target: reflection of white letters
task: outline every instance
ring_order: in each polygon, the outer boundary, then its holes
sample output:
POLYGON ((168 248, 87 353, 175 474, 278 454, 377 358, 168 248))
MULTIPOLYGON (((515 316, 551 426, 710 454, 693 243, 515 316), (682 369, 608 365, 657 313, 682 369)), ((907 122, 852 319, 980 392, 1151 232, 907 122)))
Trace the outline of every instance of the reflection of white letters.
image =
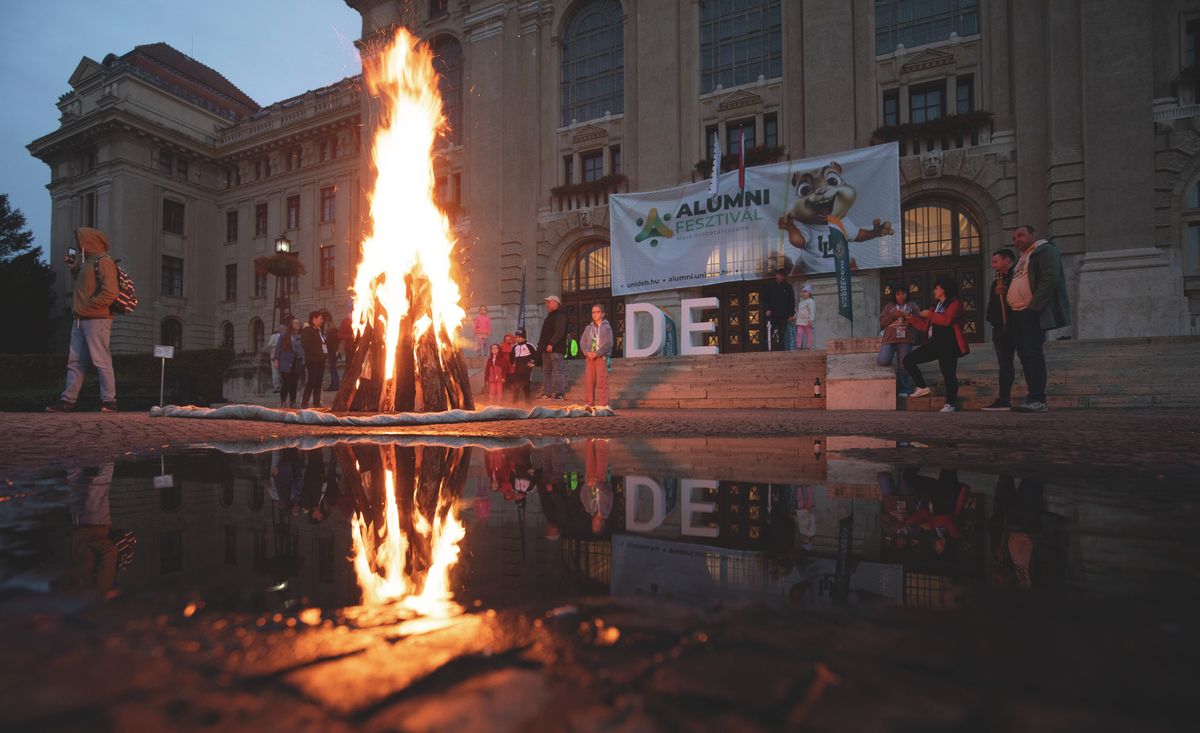
POLYGON ((719 301, 715 296, 706 298, 686 299, 681 300, 681 318, 680 351, 681 355, 714 355, 718 353, 718 346, 693 345, 692 334, 699 334, 714 333, 717 325, 708 321, 693 322, 694 311, 719 308, 719 301))
POLYGON ((712 502, 693 502, 693 493, 695 489, 707 488, 716 489, 718 485, 716 481, 706 480, 682 479, 680 483, 681 503, 681 534, 691 536, 716 538, 719 532, 718 527, 699 527, 693 526, 693 518, 696 513, 704 514, 716 512, 716 505, 712 502))
POLYGON ((665 518, 665 497, 663 489, 656 481, 647 477, 639 476, 626 476, 626 530, 636 532, 650 532, 660 527, 665 518), (636 519, 636 509, 641 488, 649 489, 651 497, 651 514, 649 520, 641 521, 636 519))
POLYGON ((646 303, 631 303, 626 305, 625 358, 636 358, 652 356, 662 348, 665 336, 665 314, 656 306, 646 303), (649 316, 652 324, 652 334, 650 346, 645 347, 639 347, 637 337, 638 314, 649 316))

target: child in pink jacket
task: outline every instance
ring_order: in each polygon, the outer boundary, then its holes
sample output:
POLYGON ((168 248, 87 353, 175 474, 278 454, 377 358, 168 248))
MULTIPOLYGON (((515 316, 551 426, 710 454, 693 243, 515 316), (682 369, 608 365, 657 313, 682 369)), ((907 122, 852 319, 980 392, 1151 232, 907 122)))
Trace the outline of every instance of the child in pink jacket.
POLYGON ((490 340, 491 328, 491 322, 486 306, 480 306, 477 317, 474 320, 474 330, 478 351, 478 355, 482 356, 488 353, 488 344, 490 340))

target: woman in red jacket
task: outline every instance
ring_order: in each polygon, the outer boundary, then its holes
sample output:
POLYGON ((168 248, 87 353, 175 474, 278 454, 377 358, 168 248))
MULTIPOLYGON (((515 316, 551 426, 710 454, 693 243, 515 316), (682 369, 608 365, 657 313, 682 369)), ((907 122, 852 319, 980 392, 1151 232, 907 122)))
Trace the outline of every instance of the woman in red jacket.
POLYGON ((957 297, 957 286, 952 278, 940 278, 935 281, 933 292, 936 303, 933 309, 922 310, 918 316, 910 316, 909 320, 915 328, 928 329, 930 337, 926 344, 910 352, 903 360, 903 366, 912 378, 917 388, 910 396, 915 398, 931 394, 917 364, 937 361, 945 383, 945 403, 941 411, 945 413, 955 412, 958 383, 956 373, 958 359, 968 354, 969 350, 962 327, 964 317, 962 303, 957 297))

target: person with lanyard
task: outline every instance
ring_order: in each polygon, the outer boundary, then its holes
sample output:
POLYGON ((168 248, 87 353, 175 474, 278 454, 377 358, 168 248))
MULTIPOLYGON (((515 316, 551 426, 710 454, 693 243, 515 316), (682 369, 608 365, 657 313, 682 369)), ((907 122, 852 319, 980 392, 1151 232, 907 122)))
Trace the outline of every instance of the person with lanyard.
POLYGON ((302 396, 301 409, 308 408, 311 396, 313 407, 321 408, 321 392, 328 349, 326 338, 323 329, 324 315, 319 311, 311 311, 307 323, 301 332, 301 342, 304 354, 304 362, 306 370, 306 382, 302 396))
POLYGON ((945 384, 945 403, 940 412, 955 413, 958 386, 957 373, 957 360, 970 352, 962 326, 964 318, 962 302, 958 299, 956 283, 952 278, 937 278, 933 288, 933 294, 937 302, 933 309, 922 310, 918 316, 904 316, 905 320, 918 328, 928 329, 930 337, 926 344, 913 350, 903 360, 903 365, 917 387, 910 396, 915 398, 931 395, 918 365, 933 361, 938 361, 945 384))
POLYGON ((586 402, 588 406, 606 406, 610 404, 608 382, 608 359, 611 355, 614 343, 614 338, 611 326, 604 316, 603 306, 595 303, 590 311, 592 320, 583 330, 581 338, 584 345, 586 361, 586 375, 585 384, 586 402))

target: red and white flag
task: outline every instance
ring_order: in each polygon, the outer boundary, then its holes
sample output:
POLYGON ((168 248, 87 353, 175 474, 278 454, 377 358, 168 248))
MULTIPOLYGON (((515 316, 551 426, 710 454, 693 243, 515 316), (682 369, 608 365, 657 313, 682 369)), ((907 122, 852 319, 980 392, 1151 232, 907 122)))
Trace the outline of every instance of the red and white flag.
POLYGON ((738 171, 738 182, 740 190, 744 190, 745 186, 745 131, 743 128, 740 132, 738 171))

